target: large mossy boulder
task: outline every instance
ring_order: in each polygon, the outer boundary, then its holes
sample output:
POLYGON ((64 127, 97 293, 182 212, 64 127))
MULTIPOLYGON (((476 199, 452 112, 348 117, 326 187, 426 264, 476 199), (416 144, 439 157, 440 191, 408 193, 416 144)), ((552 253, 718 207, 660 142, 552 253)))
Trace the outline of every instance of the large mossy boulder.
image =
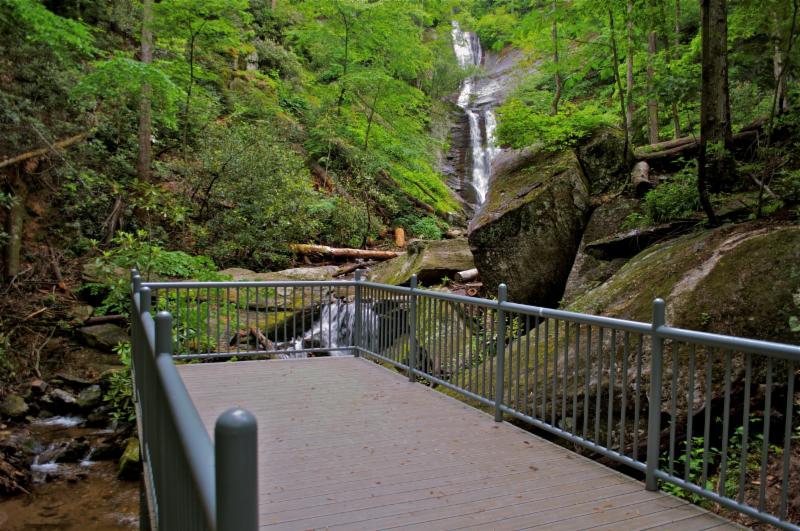
POLYGON ((485 288, 491 292, 502 282, 508 285, 509 299, 516 302, 555 307, 560 299, 590 212, 589 185, 574 152, 544 153, 524 149, 514 157, 509 156, 495 165, 489 195, 470 225, 469 244, 485 288))
POLYGON ((368 275, 368 279, 375 282, 393 285, 407 284, 413 275, 417 275, 419 282, 428 285, 437 283, 445 277, 451 278, 457 272, 475 268, 473 257, 467 239, 454 239, 435 241, 417 241, 410 244, 407 253, 382 263, 371 270, 368 275))
POLYGON ((653 298, 664 298, 667 304, 668 323, 673 326, 775 341, 800 343, 800 336, 790 331, 788 323, 790 316, 797 312, 792 296, 800 287, 800 226, 768 226, 756 223, 746 223, 684 236, 649 248, 633 258, 605 283, 575 300, 568 308, 572 310, 650 322, 653 298))

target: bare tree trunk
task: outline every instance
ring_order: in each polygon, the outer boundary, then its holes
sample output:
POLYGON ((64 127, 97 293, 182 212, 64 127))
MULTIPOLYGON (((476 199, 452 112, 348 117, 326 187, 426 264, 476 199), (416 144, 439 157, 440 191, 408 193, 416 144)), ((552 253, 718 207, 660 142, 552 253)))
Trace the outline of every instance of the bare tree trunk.
MULTIPOLYGON (((634 74, 634 55, 635 51, 634 40, 633 11, 634 7, 633 0, 627 0, 626 13, 627 39, 626 70, 626 81, 627 87, 626 98, 627 102, 626 113, 626 128, 628 139, 633 135, 633 130, 634 100, 633 96, 634 74)), ((612 16, 612 32, 613 34, 613 14, 612 16)), ((612 35, 612 41, 616 41, 615 37, 612 35)), ((617 44, 614 44, 615 49, 617 44)))
POLYGON ((620 105, 621 116, 623 124, 624 138, 624 156, 626 161, 630 163, 630 140, 628 116, 626 112, 625 96, 619 71, 619 58, 615 30, 613 10, 609 9, 608 11, 611 34, 611 44, 614 76, 617 85, 617 89, 620 105))
POLYGON ((560 70, 559 56, 558 39, 557 3, 557 0, 553 0, 552 5, 552 14, 553 18, 552 25, 552 32, 553 58, 555 73, 555 92, 551 107, 551 114, 556 116, 563 89, 563 81, 560 70))
MULTIPOLYGON (((138 171, 139 179, 144 182, 149 182, 151 178, 152 144, 151 145, 152 129, 151 106, 151 86, 145 82, 142 87, 141 94, 139 120, 138 143, 139 150, 138 157, 138 171)), ((153 19, 152 0, 143 0, 142 10, 141 52, 140 61, 145 64, 150 64, 152 60, 152 48, 153 42, 152 25, 153 19)))
POLYGON ((779 71, 776 72, 776 77, 772 103, 767 129, 767 147, 771 143, 775 118, 776 114, 781 107, 781 101, 785 78, 787 62, 785 58, 790 58, 797 29, 798 7, 798 0, 792 0, 793 9, 792 13, 790 29, 787 40, 785 53, 780 50, 780 46, 776 43, 776 55, 780 54, 781 58, 779 71))
POLYGON ((346 78, 348 74, 349 58, 350 23, 350 21, 344 11, 340 8, 339 13, 340 13, 345 30, 344 43, 343 72, 339 95, 337 101, 337 116, 339 116, 341 112, 341 107, 343 103, 346 92, 346 78))
POLYGON ((727 0, 701 0, 702 69, 701 116, 701 136, 698 163, 698 189, 702 206, 711 224, 715 225, 717 221, 708 196, 708 187, 718 191, 723 184, 729 184, 733 173, 730 149, 732 135, 730 117, 727 52, 727 0))
POLYGON ((654 66, 655 54, 657 50, 656 43, 657 36, 656 31, 650 31, 648 37, 648 63, 647 68, 648 94, 648 118, 649 140, 651 144, 659 142, 659 131, 658 104, 654 94, 654 66))
MULTIPOLYGON (((680 21, 681 13, 681 0, 675 0, 675 23, 674 27, 675 33, 674 38, 675 56, 676 60, 680 58, 680 47, 681 25, 680 21)), ((673 100, 672 105, 672 112, 674 132, 674 138, 680 138, 682 135, 681 125, 677 102, 673 100)))

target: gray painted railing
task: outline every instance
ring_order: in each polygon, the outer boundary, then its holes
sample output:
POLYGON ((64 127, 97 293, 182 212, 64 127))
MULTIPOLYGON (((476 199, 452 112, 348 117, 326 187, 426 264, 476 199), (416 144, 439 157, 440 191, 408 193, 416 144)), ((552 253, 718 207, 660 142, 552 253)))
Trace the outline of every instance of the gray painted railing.
POLYGON ((494 412, 495 420, 512 419, 566 440, 578 450, 598 454, 640 472, 648 490, 664 489, 704 503, 713 503, 784 529, 800 529, 789 515, 791 488, 800 478, 792 476, 791 456, 800 436, 795 409, 795 383, 800 355, 800 347, 667 327, 664 301, 655 300, 650 324, 506 302, 504 286, 500 286, 497 301, 418 288, 415 277, 407 288, 362 281, 358 271, 356 281, 216 282, 153 282, 142 285, 150 289, 155 307, 175 314, 175 359, 198 359, 352 354, 387 363, 406 373, 412 382, 420 379, 453 391, 494 412))
POLYGON ((165 530, 254 531, 258 528, 257 482, 256 419, 243 409, 231 409, 222 414, 216 423, 213 443, 195 408, 173 361, 173 319, 169 312, 161 311, 153 318, 150 288, 142 285, 140 276, 134 269, 132 277, 131 331, 132 373, 146 495, 140 515, 141 528, 165 530))

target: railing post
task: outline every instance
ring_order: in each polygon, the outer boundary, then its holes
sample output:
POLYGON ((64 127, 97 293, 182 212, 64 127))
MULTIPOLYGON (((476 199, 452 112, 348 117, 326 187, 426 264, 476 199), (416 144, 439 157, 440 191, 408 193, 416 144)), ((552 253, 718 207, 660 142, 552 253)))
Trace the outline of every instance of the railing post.
POLYGON ((658 464, 660 449, 661 415, 661 402, 663 358, 663 350, 664 340, 659 331, 660 327, 664 326, 666 321, 665 314, 665 302, 661 299, 654 299, 653 304, 652 338, 651 357, 651 370, 647 432, 646 491, 658 491, 658 482, 655 474, 658 469, 658 464))
POLYGON ((501 408, 504 394, 504 376, 505 354, 505 332, 506 328, 505 317, 505 312, 503 309, 503 304, 507 298, 507 288, 506 284, 499 284, 498 291, 496 345, 495 349, 497 362, 496 365, 495 398, 495 411, 494 416, 496 422, 502 422, 503 416, 501 408))
POLYGON ((172 336, 172 321, 173 319, 171 313, 166 311, 160 311, 155 318, 155 337, 156 357, 165 354, 172 356, 173 351, 172 336))
POLYGON ((410 279, 409 316, 409 343, 408 366, 408 376, 409 382, 415 382, 415 372, 418 349, 417 338, 417 297, 416 293, 418 281, 416 273, 410 279))
POLYGON ((225 412, 217 419, 215 427, 215 459, 217 531, 258 531, 258 485, 257 442, 257 421, 251 413, 241 408, 233 408, 225 412))
POLYGON ((362 340, 362 314, 363 310, 362 306, 363 302, 362 297, 362 289, 361 284, 363 271, 359 269, 355 271, 355 279, 356 283, 355 290, 355 311, 354 328, 353 351, 355 357, 359 357, 362 340))

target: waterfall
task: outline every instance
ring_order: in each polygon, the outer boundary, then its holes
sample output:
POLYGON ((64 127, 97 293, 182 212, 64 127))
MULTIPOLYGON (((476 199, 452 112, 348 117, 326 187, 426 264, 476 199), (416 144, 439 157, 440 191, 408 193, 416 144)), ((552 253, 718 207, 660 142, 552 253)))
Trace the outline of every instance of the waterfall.
MULTIPOLYGON (((311 327, 299 337, 293 339, 293 349, 299 351, 305 348, 332 349, 353 345, 353 335, 355 327, 356 308, 354 302, 345 302, 338 299, 324 305, 321 309, 319 319, 313 323, 311 327)), ((371 325, 377 320, 374 314, 371 303, 365 301, 362 305, 362 336, 361 345, 369 349, 372 340, 371 325)), ((349 350, 333 350, 329 352, 330 356, 347 356, 355 354, 349 350)), ((286 357, 297 358, 307 358, 307 353, 300 352, 286 357)))
MULTIPOLYGON (((459 93, 457 104, 466 114, 469 122, 472 163, 470 179, 480 205, 484 202, 487 194, 492 160, 499 151, 495 139, 496 119, 492 103, 481 102, 476 98, 481 95, 478 85, 478 81, 475 76, 470 76, 463 81, 459 93)), ((481 46, 478 37, 472 32, 464 32, 457 21, 452 21, 452 34, 454 50, 459 64, 463 69, 467 69, 480 66, 483 58, 481 46)))

